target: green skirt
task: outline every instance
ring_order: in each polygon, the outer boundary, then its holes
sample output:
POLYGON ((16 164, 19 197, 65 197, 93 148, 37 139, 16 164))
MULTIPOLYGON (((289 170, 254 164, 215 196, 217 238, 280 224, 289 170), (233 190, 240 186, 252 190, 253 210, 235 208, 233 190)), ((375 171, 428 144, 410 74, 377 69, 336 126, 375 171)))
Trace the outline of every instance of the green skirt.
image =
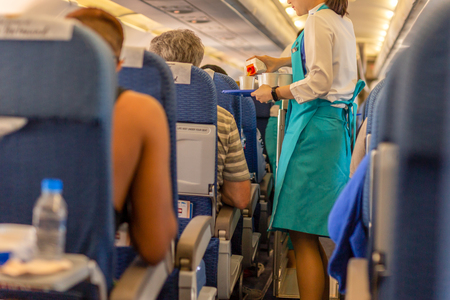
POLYGON ((319 107, 300 135, 288 164, 283 185, 280 192, 272 226, 274 230, 292 230, 322 236, 329 236, 328 229, 328 216, 340 193, 348 181, 351 156, 349 148, 350 139, 346 125, 346 115, 344 109, 330 106, 319 107))

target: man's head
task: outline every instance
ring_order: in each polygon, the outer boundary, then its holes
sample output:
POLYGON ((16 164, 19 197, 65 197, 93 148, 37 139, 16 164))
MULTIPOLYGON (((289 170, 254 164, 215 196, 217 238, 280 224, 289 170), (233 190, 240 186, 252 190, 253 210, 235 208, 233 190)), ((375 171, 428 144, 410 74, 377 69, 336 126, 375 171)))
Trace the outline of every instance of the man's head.
POLYGON ((195 66, 199 67, 204 55, 204 47, 200 39, 193 31, 186 29, 180 29, 176 30, 168 31, 153 39, 150 44, 150 50, 160 56, 165 60, 178 62, 191 63, 195 66))
POLYGON ((67 15, 66 18, 71 18, 79 20, 82 23, 93 30, 103 38, 111 47, 116 57, 118 63, 123 43, 124 37, 123 29, 119 21, 115 17, 108 13, 100 9, 96 8, 82 8, 67 15))

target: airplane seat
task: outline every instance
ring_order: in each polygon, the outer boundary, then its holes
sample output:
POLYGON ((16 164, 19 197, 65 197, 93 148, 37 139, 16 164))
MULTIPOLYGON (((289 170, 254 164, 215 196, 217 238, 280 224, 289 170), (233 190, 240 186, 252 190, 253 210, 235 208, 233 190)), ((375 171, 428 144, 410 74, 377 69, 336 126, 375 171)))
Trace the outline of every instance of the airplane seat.
POLYGON ((448 85, 450 77, 449 67, 450 59, 449 31, 450 23, 448 16, 450 12, 450 2, 441 2, 423 16, 415 39, 408 50, 403 61, 400 78, 395 90, 397 99, 395 121, 394 141, 398 146, 398 173, 396 198, 394 204, 392 234, 392 258, 387 260, 391 275, 389 279, 391 284, 380 288, 388 300, 395 299, 419 298, 440 299, 437 290, 440 281, 444 286, 448 286, 448 281, 444 284, 445 279, 438 274, 446 268, 441 266, 443 261, 448 261, 448 252, 444 254, 439 247, 443 244, 441 230, 448 230, 444 225, 448 218, 443 211, 442 207, 448 204, 448 198, 442 196, 442 191, 446 186, 443 172, 446 168, 445 142, 449 138, 445 128, 448 124, 448 85))
MULTIPOLYGON (((171 170, 171 180, 174 210, 177 211, 178 203, 178 196, 176 176, 176 135, 175 131, 176 121, 176 110, 175 89, 170 71, 163 59, 152 53, 145 51, 142 56, 142 68, 128 66, 126 57, 122 70, 118 74, 119 85, 123 88, 150 95, 160 102, 166 113, 169 127, 171 150, 170 158, 171 170)), ((134 259, 137 254, 132 247, 116 247, 116 259, 115 278, 119 279, 122 274, 134 259)))
MULTIPOLYGON (((371 147, 372 131, 374 126, 373 124, 378 120, 376 112, 376 104, 382 96, 381 94, 384 88, 386 78, 379 82, 371 92, 368 97, 366 101, 367 124, 366 141, 366 152, 369 153, 375 146, 371 147)), ((370 199, 371 167, 371 163, 369 163, 369 168, 366 175, 364 189, 363 194, 362 213, 362 217, 364 225, 368 230, 371 219, 371 203, 370 199)))
MULTIPOLYGON (((122 87, 153 96, 160 102, 166 113, 169 125, 171 148, 171 173, 174 207, 178 212, 178 185, 177 181, 176 130, 176 91, 172 73, 164 60, 153 53, 145 51, 142 55, 142 66, 139 64, 127 67, 127 62, 125 59, 125 67, 119 72, 119 82, 122 87)), ((190 282, 183 284, 182 292, 179 288, 178 284, 180 277, 193 275, 191 269, 181 270, 176 262, 176 267, 168 277, 161 289, 158 299, 174 299, 185 296, 186 290, 197 291, 196 295, 205 291, 199 283, 190 282)), ((189 237, 184 230, 187 226, 187 222, 183 223, 184 219, 179 219, 179 237, 177 245, 177 252, 180 248, 179 243, 187 238, 196 239, 204 235, 203 239, 207 239, 207 232, 201 230, 201 228, 197 228, 196 234, 200 236, 189 237)), ((126 266, 129 261, 133 251, 131 247, 119 247, 118 250, 124 254, 120 259, 121 264, 126 266)), ((199 249, 202 247, 194 247, 188 255, 191 256, 203 256, 205 249, 199 249)), ((194 272, 197 278, 204 278, 205 269, 199 265, 195 267, 194 272)), ((160 274, 161 277, 166 274, 160 274)))
MULTIPOLYGON (((65 252, 83 254, 95 261, 101 270, 100 275, 106 281, 108 289, 112 288, 114 245, 114 218, 112 200, 111 151, 111 118, 116 89, 115 66, 111 50, 96 34, 70 21, 33 17, 18 17, 13 21, 41 29, 44 23, 52 33, 56 29, 69 32, 65 37, 56 36, 54 40, 30 40, 25 37, 14 40, 4 36, 0 40, 0 48, 3 54, 0 58, 0 115, 4 117, 20 117, 28 120, 24 128, 0 138, 0 207, 0 223, 32 224, 32 211, 40 192, 41 179, 51 177, 60 178, 64 185, 63 196, 66 201, 68 210, 65 252)), ((11 290, 1 289, 0 298, 37 299, 40 292, 20 291, 18 296, 11 290)), ((67 293, 43 292, 45 298, 55 294, 55 298, 67 299, 67 293)), ((8 26, 9 19, 2 17, 2 26, 8 26)), ((99 288, 100 295, 107 291, 99 288)), ((76 299, 84 296, 80 293, 76 299)))
POLYGON ((236 95, 224 94, 221 92, 224 90, 239 90, 237 83, 230 77, 226 75, 215 72, 213 80, 216 88, 217 99, 218 101, 218 105, 230 112, 233 116, 240 134, 241 134, 242 122, 242 117, 240 112, 241 108, 241 97, 236 95))
POLYGON ((385 91, 386 99, 379 104, 380 118, 378 145, 379 157, 375 160, 377 168, 373 233, 373 249, 370 269, 372 292, 375 299, 401 299, 416 298, 437 299, 445 296, 441 289, 448 286, 448 279, 442 274, 448 274, 448 267, 441 262, 448 260, 448 251, 442 251, 447 236, 443 232, 449 229, 444 225, 447 220, 443 212, 448 200, 445 196, 446 183, 445 176, 445 152, 447 116, 449 46, 448 42, 449 34, 448 30, 450 23, 447 17, 450 7, 449 3, 441 3, 423 17, 415 39, 409 48, 397 57, 389 75, 385 91), (432 44, 440 47, 426 47, 432 44))
MULTIPOLYGON (((225 205, 220 209, 216 219, 217 203, 217 136, 216 132, 217 120, 217 101, 216 88, 213 81, 208 73, 191 65, 190 84, 176 84, 177 104, 177 148, 178 170, 178 181, 180 200, 190 201, 192 205, 192 216, 204 215, 211 216, 215 219, 215 236, 211 240, 204 256, 207 277, 206 286, 216 287, 219 299, 229 299, 236 283, 242 272, 242 256, 231 255, 231 238, 235 230, 237 222, 240 216, 240 210, 225 205)), ((191 225, 192 221, 188 219, 180 222, 181 229, 185 224, 191 225)))

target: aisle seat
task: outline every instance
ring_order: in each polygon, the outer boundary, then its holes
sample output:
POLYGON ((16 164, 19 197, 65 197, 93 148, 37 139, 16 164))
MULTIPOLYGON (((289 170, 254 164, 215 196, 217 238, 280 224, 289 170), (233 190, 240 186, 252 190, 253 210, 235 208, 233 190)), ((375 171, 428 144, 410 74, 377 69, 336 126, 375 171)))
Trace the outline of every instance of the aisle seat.
MULTIPOLYGON (((416 37, 410 48, 397 57, 389 74, 382 101, 376 104, 376 120, 380 123, 373 130, 372 144, 376 143, 379 154, 376 164, 377 168, 374 203, 372 260, 369 264, 369 274, 362 263, 352 262, 350 266, 355 271, 359 264, 361 276, 365 275, 371 284, 373 299, 445 299, 448 288, 448 213, 448 159, 450 154, 445 146, 448 142, 448 87, 449 71, 448 67, 450 48, 448 43, 449 37, 449 21, 450 3, 440 3, 417 23, 419 27, 416 37), (439 47, 431 47, 427 45, 439 45, 439 47)), ((354 299, 363 299, 355 293, 354 299)))
MULTIPOLYGON (((177 137, 176 128, 176 106, 175 87, 171 72, 165 61, 158 56, 143 49, 133 48, 129 49, 125 48, 124 53, 125 58, 124 67, 119 74, 119 82, 122 87, 153 96, 160 102, 166 113, 169 125, 171 146, 171 173, 174 207, 178 213, 177 161, 176 152, 176 141, 177 137), (133 61, 127 61, 128 55, 133 58, 133 61)), ((200 284, 198 279, 206 277, 205 269, 200 266, 201 261, 196 258, 203 257, 206 250, 205 241, 209 241, 213 233, 212 219, 210 220, 199 218, 195 218, 196 221, 182 232, 179 232, 179 238, 176 248, 175 257, 184 256, 184 265, 181 264, 181 259, 175 260, 175 267, 164 286, 159 298, 161 299, 170 294, 172 298, 189 299, 186 295, 205 296, 215 291, 210 289, 203 287, 204 283, 200 284), (193 278, 190 282, 179 278, 193 278)), ((136 279, 131 275, 127 278, 130 283, 136 279)), ((124 248, 128 252, 133 250, 124 248)))
MULTIPOLYGON (((188 64, 168 62, 176 81, 177 105, 177 148, 178 170, 178 182, 180 199, 190 201, 193 207, 192 217, 199 215, 212 216, 216 221, 215 230, 215 238, 212 239, 204 257, 207 275, 206 285, 217 289, 219 299, 229 299, 236 283, 242 274, 242 256, 231 255, 231 238, 236 229, 236 225, 241 213, 237 208, 223 206, 216 217, 217 207, 217 136, 216 132, 217 120, 217 99, 215 87, 212 79, 206 72, 194 66, 188 64)), ((180 221, 180 230, 191 221, 188 218, 180 221)))

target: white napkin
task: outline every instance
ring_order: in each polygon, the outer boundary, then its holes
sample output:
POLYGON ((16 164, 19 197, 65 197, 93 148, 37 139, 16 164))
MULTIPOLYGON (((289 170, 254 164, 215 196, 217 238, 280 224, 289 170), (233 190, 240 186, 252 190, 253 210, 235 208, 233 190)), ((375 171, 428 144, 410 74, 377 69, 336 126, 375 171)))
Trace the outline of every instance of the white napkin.
POLYGON ((175 84, 190 84, 191 82, 191 70, 192 64, 187 63, 173 62, 166 62, 169 67, 171 70, 175 84))
POLYGON ((56 273, 65 270, 72 268, 73 264, 70 260, 66 259, 56 260, 50 260, 34 259, 28 262, 23 262, 20 260, 14 258, 9 260, 0 268, 0 272, 7 275, 15 277, 25 274, 40 275, 47 275, 56 273))

